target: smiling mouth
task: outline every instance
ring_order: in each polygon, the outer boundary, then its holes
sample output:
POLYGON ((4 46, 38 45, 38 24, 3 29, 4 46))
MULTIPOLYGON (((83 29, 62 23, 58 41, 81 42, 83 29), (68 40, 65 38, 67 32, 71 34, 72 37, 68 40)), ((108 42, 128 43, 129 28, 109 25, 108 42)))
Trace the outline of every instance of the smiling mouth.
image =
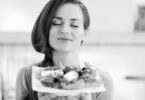
POLYGON ((72 39, 66 38, 58 38, 58 40, 69 41, 74 41, 72 39))

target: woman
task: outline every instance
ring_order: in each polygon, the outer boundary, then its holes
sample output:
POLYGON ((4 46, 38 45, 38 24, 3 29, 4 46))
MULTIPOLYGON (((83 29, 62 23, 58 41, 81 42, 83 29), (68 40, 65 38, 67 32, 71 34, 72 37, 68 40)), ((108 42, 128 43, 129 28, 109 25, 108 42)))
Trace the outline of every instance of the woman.
MULTIPOLYGON (((79 51, 80 46, 81 46, 86 35, 88 31, 88 28, 90 24, 90 18, 87 10, 83 3, 78 0, 50 0, 46 5, 41 13, 38 18, 33 29, 32 36, 32 43, 35 50, 39 52, 44 54, 45 56, 44 60, 36 65, 40 67, 53 66, 59 66, 61 61, 62 65, 69 66, 80 66, 79 51)), ((31 82, 32 66, 21 69, 20 71, 17 78, 16 91, 16 100, 54 100, 50 98, 52 97, 52 95, 48 94, 40 93, 33 91, 31 86, 31 82)), ((97 69, 97 71, 101 76, 102 77, 105 84, 105 87, 107 91, 100 93, 95 93, 91 94, 91 99, 94 100, 112 100, 113 87, 112 86, 112 81, 108 74, 103 71, 99 69, 97 69)), ((64 100, 64 98, 58 98, 58 100, 64 100)), ((86 66, 91 66, 86 63, 85 62, 86 66)), ((82 100, 88 100, 87 97, 82 100)), ((70 99, 74 100, 74 98, 72 99, 73 98, 70 99)))

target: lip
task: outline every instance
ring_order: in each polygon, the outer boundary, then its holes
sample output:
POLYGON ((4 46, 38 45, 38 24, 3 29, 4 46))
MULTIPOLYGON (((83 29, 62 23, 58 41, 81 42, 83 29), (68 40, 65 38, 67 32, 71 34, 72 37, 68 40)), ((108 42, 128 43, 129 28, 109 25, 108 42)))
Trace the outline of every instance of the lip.
POLYGON ((68 38, 61 37, 56 39, 59 39, 57 40, 69 41, 74 41, 72 39, 68 38))

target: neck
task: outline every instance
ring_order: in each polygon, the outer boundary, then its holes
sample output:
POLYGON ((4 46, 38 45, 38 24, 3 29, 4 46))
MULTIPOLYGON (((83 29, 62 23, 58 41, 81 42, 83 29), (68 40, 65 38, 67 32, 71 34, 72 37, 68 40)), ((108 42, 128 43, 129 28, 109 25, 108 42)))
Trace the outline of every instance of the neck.
POLYGON ((78 51, 72 52, 71 53, 61 52, 54 51, 53 54, 53 61, 55 66, 60 66, 60 62, 65 66, 79 66, 80 64, 79 56, 78 55, 78 51))

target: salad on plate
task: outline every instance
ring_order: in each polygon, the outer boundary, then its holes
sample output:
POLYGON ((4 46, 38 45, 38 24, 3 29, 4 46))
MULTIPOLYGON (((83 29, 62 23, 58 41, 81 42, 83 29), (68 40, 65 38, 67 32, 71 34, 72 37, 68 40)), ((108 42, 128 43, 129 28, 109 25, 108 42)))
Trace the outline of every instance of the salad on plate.
POLYGON ((69 66, 65 66, 61 65, 60 67, 54 67, 50 66, 46 67, 45 68, 36 66, 32 66, 32 89, 39 92, 54 93, 60 95, 76 95, 80 93, 87 93, 100 92, 105 91, 105 89, 103 81, 101 77, 97 72, 96 70, 86 66, 87 67, 77 68, 79 67, 69 66))

